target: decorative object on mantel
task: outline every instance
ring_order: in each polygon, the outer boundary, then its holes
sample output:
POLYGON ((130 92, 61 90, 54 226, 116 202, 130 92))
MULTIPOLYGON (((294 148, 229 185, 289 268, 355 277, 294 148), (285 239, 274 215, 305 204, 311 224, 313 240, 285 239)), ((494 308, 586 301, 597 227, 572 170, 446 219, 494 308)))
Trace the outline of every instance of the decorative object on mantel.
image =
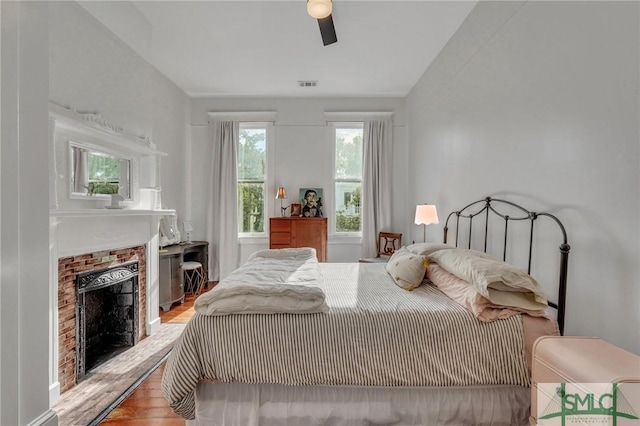
POLYGON ((111 194, 111 204, 106 206, 105 207, 105 208, 112 209, 120 209, 124 208, 119 204, 123 201, 124 201, 124 197, 122 195, 118 194, 111 194))
POLYGON ((157 147, 157 145, 151 141, 150 137, 148 136, 140 135, 142 136, 137 136, 138 139, 144 143, 150 148, 152 149, 156 149, 157 147))
POLYGON ((424 242, 426 242, 426 226, 432 224, 438 224, 439 220, 437 214, 436 206, 424 204, 425 205, 417 205, 416 209, 415 218, 415 224, 420 225, 420 224, 424 225, 424 242))
MULTIPOLYGON (((99 112, 84 112, 74 108, 57 104, 50 101, 50 109, 52 113, 74 120, 81 122, 88 126, 116 136, 120 136, 140 142, 153 151, 157 149, 156 144, 152 142, 149 136, 143 135, 136 135, 129 133, 119 126, 115 125, 110 122, 99 112)), ((157 153, 160 155, 167 155, 164 153, 157 153)))
POLYGON ((162 210, 161 189, 157 188, 140 188, 140 204, 142 208, 146 208, 152 210, 162 210))
MULTIPOLYGON (((102 128, 118 135, 124 133, 124 129, 111 123, 104 118, 101 113, 91 112, 82 112, 72 108, 64 107, 70 110, 80 118, 87 122, 95 123, 102 128)), ((156 149, 156 144, 151 141, 149 136, 141 135, 135 137, 152 149, 156 149)))
POLYGON ((279 187, 275 198, 280 200, 281 207, 281 217, 285 217, 285 213, 288 206, 287 207, 283 207, 283 200, 288 198, 287 197, 286 192, 284 187, 279 187))
POLYGON ((110 131, 117 134, 122 134, 125 130, 121 127, 116 126, 106 120, 100 113, 92 112, 82 112, 75 109, 71 109, 72 112, 85 121, 94 123, 106 130, 110 131))

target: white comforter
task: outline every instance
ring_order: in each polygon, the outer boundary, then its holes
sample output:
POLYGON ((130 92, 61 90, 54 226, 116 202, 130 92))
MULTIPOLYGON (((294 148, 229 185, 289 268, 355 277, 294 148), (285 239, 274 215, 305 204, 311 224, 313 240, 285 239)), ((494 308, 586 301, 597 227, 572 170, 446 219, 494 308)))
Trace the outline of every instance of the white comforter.
POLYGON ((315 249, 311 248, 300 248, 297 249, 261 250, 251 255, 246 263, 220 282, 210 291, 199 296, 195 303, 195 311, 204 315, 250 314, 291 313, 316 313, 328 311, 323 290, 319 286, 320 271, 315 249))

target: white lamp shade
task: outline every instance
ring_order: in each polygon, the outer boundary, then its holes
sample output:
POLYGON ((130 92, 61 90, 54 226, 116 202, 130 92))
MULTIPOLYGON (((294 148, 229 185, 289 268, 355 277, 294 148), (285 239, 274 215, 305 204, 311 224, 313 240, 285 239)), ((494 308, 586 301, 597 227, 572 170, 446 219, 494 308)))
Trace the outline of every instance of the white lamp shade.
POLYGON ((332 4, 331 0, 308 0, 307 5, 307 11, 309 15, 317 19, 321 19, 325 18, 331 14, 332 10, 332 4))
POLYGON ((284 187, 279 187, 277 191, 276 198, 277 199, 286 199, 287 197, 286 192, 284 187))
POLYGON ((191 221, 184 221, 183 224, 183 230, 186 232, 191 232, 194 230, 192 225, 191 221))
POLYGON ((438 224, 439 220, 437 214, 436 205, 416 205, 415 224, 422 225, 438 224))

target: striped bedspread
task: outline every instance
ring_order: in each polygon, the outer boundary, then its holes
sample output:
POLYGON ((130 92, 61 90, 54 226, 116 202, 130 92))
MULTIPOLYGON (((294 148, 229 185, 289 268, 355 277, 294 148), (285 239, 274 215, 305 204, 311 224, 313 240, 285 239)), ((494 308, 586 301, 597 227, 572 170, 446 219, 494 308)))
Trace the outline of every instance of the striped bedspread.
POLYGON ((165 396, 176 413, 188 419, 194 418, 194 391, 199 380, 216 380, 225 382, 264 383, 296 385, 415 386, 462 386, 500 384, 529 386, 529 379, 525 360, 522 321, 519 316, 489 323, 481 323, 464 308, 451 300, 432 285, 424 285, 410 292, 396 286, 381 264, 349 263, 322 263, 321 267, 322 285, 330 311, 326 313, 300 315, 282 314, 207 316, 195 314, 176 343, 165 368, 162 385, 165 396))

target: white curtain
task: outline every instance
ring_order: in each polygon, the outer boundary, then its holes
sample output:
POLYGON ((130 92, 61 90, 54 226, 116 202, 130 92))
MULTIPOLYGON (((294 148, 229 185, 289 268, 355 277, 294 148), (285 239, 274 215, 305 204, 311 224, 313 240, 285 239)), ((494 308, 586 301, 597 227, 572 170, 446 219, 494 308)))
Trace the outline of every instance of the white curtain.
POLYGON ((211 169, 209 183, 211 188, 207 213, 207 235, 209 242, 209 263, 210 279, 219 280, 229 275, 238 265, 239 253, 237 215, 237 144, 239 129, 239 122, 209 120, 209 133, 212 146, 211 169))
POLYGON ((88 151, 78 147, 74 147, 72 151, 73 153, 73 160, 74 170, 73 175, 74 179, 73 186, 73 191, 78 193, 87 194, 89 191, 89 182, 88 151))
POLYGON ((390 231, 391 217, 391 178, 392 156, 392 120, 387 118, 382 120, 366 120, 364 128, 362 203, 362 234, 361 257, 375 257, 377 253, 377 236, 380 231, 390 231))
POLYGON ((129 160, 125 159, 121 159, 119 163, 120 167, 119 185, 119 189, 118 193, 126 198, 130 198, 130 181, 129 164, 130 166, 129 160))

